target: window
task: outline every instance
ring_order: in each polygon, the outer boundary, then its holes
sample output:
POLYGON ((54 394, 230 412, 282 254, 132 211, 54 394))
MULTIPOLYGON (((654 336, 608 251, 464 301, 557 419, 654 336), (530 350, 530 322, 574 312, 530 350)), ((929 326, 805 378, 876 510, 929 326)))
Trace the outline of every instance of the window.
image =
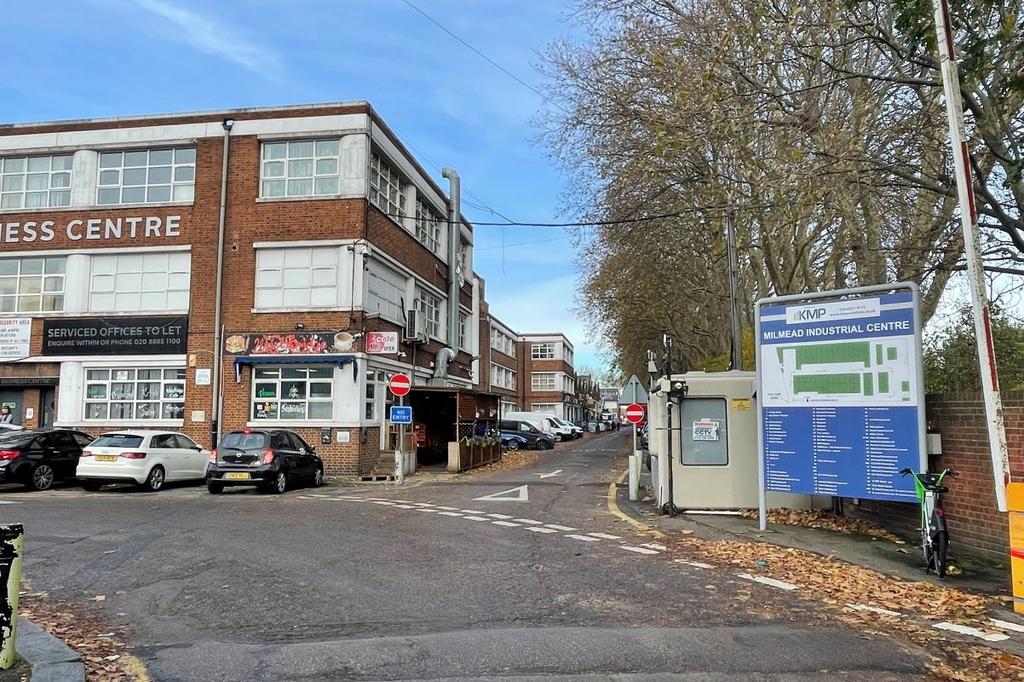
POLYGON ((7 157, 0 160, 0 208, 36 208, 70 206, 72 155, 67 155, 7 157))
POLYGON ((442 236, 441 217, 431 207, 417 199, 415 210, 416 238, 432 252, 442 256, 445 252, 442 236))
POLYGON ((196 156, 195 148, 187 148, 130 150, 114 152, 104 152, 100 153, 97 203, 102 205, 119 204, 133 204, 167 202, 192 202, 194 195, 194 183, 196 156))
POLYGON ((253 367, 253 397, 252 420, 329 420, 333 418, 333 380, 334 370, 332 366, 311 367, 253 367))
POLYGON ((698 397, 685 400, 681 403, 682 443, 682 464, 692 466, 728 466, 728 450, 727 411, 725 398, 702 398, 698 397))
POLYGON ((470 350, 469 341, 471 337, 470 330, 470 316, 466 313, 459 311, 458 348, 466 350, 470 350))
POLYGON ((563 359, 567 364, 572 365, 573 363, 573 352, 567 344, 563 344, 563 359))
POLYGON ((441 299, 433 295, 422 289, 417 289, 415 303, 415 309, 424 316, 425 324, 425 328, 428 335, 437 338, 443 338, 441 324, 441 299))
POLYGON ((404 324, 403 300, 406 294, 407 278, 376 261, 370 261, 366 272, 367 292, 364 308, 368 314, 378 314, 382 317, 404 324))
POLYGON ((319 139, 264 143, 262 147, 261 184, 261 198, 332 196, 339 194, 339 165, 340 143, 338 139, 319 139))
POLYGON ((532 390, 537 391, 554 391, 558 390, 557 383, 558 374, 553 372, 541 372, 539 373, 532 373, 532 390))
POLYGON ((555 359, 555 343, 536 343, 532 345, 531 354, 532 360, 555 359))
POLYGON ((370 201, 382 211, 397 221, 401 217, 406 215, 405 199, 403 184, 400 177, 380 155, 374 153, 371 158, 370 179, 370 201))
POLYGON ((376 370, 370 369, 367 374, 366 385, 366 392, 364 398, 364 420, 376 422, 388 415, 390 406, 394 403, 394 397, 386 387, 391 374, 383 370, 376 370), (382 399, 383 405, 377 403, 382 399))
POLYGON ((65 271, 66 261, 64 257, 41 258, 0 258, 0 313, 21 312, 58 312, 64 310, 65 271))
POLYGON ((492 386, 513 390, 516 388, 516 371, 493 363, 491 365, 491 382, 492 386))
POLYGON ((532 403, 532 411, 536 412, 554 414, 556 414, 558 405, 557 403, 532 403))
POLYGON ((89 310, 94 312, 158 311, 184 309, 189 307, 191 255, 186 252, 104 255, 94 256, 91 261, 89 310))
POLYGON ((500 403, 500 414, 503 418, 507 413, 515 411, 518 409, 516 403, 506 401, 502 400, 500 403))
POLYGON ((574 393, 575 391, 574 381, 573 378, 567 375, 562 375, 562 391, 565 393, 574 393))
POLYGON ((86 369, 85 419, 103 421, 130 420, 182 420, 184 413, 185 379, 185 368, 122 369, 86 369))
POLYGON ((257 309, 336 307, 338 303, 338 263, 339 249, 335 247, 319 247, 315 248, 263 249, 257 251, 255 305, 257 309))
POLYGON ((503 353, 511 357, 515 357, 515 341, 512 337, 496 328, 492 327, 491 336, 491 344, 493 349, 503 353))

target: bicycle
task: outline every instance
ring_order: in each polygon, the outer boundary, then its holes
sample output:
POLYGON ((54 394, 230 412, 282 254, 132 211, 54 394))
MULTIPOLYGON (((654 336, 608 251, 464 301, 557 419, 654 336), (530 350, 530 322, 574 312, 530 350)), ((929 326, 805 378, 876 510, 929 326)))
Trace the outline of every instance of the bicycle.
POLYGON ((900 472, 904 476, 911 474, 915 477, 915 492, 920 504, 921 516, 922 547, 926 572, 934 568, 936 574, 940 579, 946 575, 949 538, 944 511, 941 505, 941 494, 949 491, 942 483, 947 475, 957 476, 956 472, 947 468, 938 473, 920 473, 904 467, 900 472))

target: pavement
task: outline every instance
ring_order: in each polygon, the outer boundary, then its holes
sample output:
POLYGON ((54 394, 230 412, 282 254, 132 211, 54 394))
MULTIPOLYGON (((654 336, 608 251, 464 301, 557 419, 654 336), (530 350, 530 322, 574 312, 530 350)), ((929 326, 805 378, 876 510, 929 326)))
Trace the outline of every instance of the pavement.
POLYGON ((835 617, 835 609, 725 570, 705 570, 674 561, 666 547, 610 509, 608 496, 628 434, 624 431, 592 435, 558 447, 522 469, 471 474, 446 480, 408 478, 408 485, 342 486, 295 490, 278 497, 242 489, 211 497, 200 487, 170 487, 156 494, 111 489, 92 494, 73 487, 33 494, 0 488, 0 517, 26 524, 25 574, 34 589, 96 609, 131 632, 129 644, 155 680, 474 680, 492 676, 506 680, 694 680, 927 679, 934 653, 895 633, 863 632, 835 617))

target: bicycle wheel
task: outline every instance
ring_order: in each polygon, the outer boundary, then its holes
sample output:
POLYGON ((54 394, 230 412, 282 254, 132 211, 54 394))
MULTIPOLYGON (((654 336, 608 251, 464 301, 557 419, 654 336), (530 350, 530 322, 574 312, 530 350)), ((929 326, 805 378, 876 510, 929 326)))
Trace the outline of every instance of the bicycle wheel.
POLYGON ((947 561, 948 537, 947 531, 943 530, 939 530, 936 534, 933 540, 933 555, 936 574, 939 578, 943 578, 946 573, 947 561))

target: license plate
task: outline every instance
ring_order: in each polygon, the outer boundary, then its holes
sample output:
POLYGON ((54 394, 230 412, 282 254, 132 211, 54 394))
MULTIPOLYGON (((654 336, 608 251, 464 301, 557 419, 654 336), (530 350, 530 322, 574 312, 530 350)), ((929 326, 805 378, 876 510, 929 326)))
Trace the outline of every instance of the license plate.
POLYGON ((105 462, 114 462, 118 461, 118 456, 114 455, 97 455, 94 457, 96 461, 105 462))
POLYGON ((224 477, 225 479, 234 480, 250 480, 250 474, 246 472, 232 472, 230 473, 226 473, 224 477))

